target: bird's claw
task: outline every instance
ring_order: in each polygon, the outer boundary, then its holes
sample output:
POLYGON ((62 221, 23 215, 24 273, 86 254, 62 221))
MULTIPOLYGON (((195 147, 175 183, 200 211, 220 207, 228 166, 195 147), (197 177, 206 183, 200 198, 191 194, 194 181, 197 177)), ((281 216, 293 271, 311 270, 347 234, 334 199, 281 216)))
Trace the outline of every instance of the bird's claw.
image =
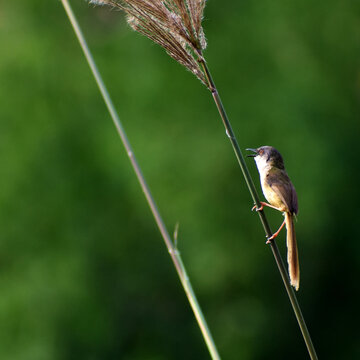
POLYGON ((273 240, 278 236, 281 229, 282 229, 283 225, 282 225, 277 232, 273 233, 270 237, 267 237, 267 239, 266 244, 270 244, 272 241, 273 240))
POLYGON ((262 211, 264 207, 264 206, 262 202, 260 207, 257 207, 256 203, 252 208, 251 211, 257 210, 255 211, 257 212, 262 211))

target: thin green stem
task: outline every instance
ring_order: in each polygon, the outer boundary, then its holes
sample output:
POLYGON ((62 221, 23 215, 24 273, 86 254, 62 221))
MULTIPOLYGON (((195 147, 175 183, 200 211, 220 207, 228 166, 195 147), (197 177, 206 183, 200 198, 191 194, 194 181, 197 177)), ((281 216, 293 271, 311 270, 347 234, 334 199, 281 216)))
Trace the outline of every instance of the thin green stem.
POLYGON ((127 137, 118 115, 100 74, 77 21, 68 1, 62 0, 62 3, 83 51, 105 103, 124 146, 137 178, 148 203, 157 225, 165 243, 181 282, 200 328, 210 354, 213 360, 221 360, 204 316, 200 307, 178 250, 174 245, 152 195, 149 187, 146 182, 139 165, 135 157, 133 150, 127 137))
MULTIPOLYGON (((211 92, 216 105, 226 130, 226 133, 230 141, 234 151, 247 185, 253 201, 256 207, 260 209, 260 200, 253 181, 248 169, 244 158, 241 152, 238 142, 234 133, 218 92, 207 65, 201 53, 199 53, 199 61, 202 66, 208 82, 208 87, 211 92)), ((275 240, 270 241, 270 246, 288 295, 294 312, 308 350, 311 359, 316 360, 318 359, 307 327, 294 291, 290 283, 289 277, 275 240)), ((257 212, 258 213, 267 237, 270 238, 272 233, 264 211, 262 210, 257 212)))

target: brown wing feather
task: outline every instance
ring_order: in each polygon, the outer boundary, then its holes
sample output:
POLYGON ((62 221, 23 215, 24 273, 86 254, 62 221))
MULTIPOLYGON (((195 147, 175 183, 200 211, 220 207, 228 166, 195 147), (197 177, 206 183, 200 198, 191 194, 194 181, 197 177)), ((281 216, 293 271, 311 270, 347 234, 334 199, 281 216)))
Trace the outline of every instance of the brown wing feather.
POLYGON ((287 209, 286 210, 291 213, 297 214, 298 210, 297 195, 294 187, 285 171, 281 170, 282 171, 276 171, 276 173, 272 173, 270 172, 267 176, 267 180, 268 184, 274 191, 279 197, 282 201, 287 209))

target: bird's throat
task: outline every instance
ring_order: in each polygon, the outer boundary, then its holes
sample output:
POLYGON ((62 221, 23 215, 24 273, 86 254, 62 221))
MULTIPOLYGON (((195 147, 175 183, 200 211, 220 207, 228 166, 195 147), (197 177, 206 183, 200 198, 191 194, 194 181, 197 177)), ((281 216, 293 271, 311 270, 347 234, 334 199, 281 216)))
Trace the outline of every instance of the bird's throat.
POLYGON ((271 163, 264 157, 255 157, 256 164, 259 172, 260 176, 261 179, 265 178, 267 174, 271 171, 272 167, 271 163))

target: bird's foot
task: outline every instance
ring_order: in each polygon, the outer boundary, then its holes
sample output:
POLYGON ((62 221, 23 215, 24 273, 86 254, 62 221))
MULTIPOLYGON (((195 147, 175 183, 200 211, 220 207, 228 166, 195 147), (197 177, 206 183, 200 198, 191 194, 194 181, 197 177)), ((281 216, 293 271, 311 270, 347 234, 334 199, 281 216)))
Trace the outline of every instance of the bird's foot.
POLYGON ((264 202, 260 202, 261 206, 259 207, 258 208, 256 204, 252 207, 251 211, 257 210, 256 211, 256 212, 261 211, 263 210, 264 206, 268 206, 268 204, 264 202))
POLYGON ((277 236, 279 234, 275 233, 273 235, 267 238, 266 244, 271 244, 272 243, 272 239, 273 241, 277 236))

